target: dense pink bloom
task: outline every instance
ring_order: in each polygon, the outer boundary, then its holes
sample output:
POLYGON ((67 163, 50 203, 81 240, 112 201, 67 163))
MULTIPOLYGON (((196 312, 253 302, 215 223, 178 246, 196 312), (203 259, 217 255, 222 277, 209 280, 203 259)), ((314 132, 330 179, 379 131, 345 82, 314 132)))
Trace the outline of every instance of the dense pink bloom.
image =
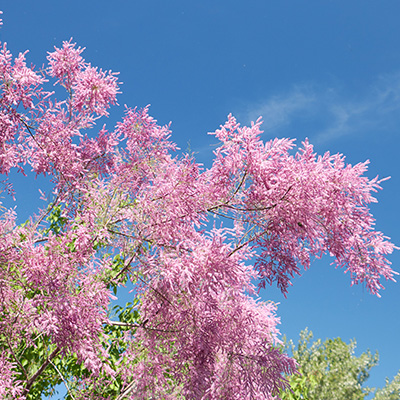
POLYGON ((254 236, 255 246, 262 249, 255 266, 261 276, 260 287, 275 281, 285 294, 291 282, 290 278, 300 273, 299 264, 308 269, 312 255, 319 257, 328 252, 336 258, 336 264, 351 273, 352 283, 365 283, 369 291, 376 295, 381 287, 380 276, 393 280, 393 272, 386 257, 395 247, 379 232, 373 230, 374 221, 366 205, 377 200, 371 194, 380 188, 377 178, 370 181, 361 175, 367 170, 367 162, 353 166, 345 164, 343 156, 326 154, 318 157, 313 151, 313 147, 306 141, 296 154, 292 156, 293 141, 285 139, 274 140, 264 144, 259 140, 259 122, 250 128, 239 126, 231 115, 227 123, 215 133, 224 143, 216 152, 217 158, 211 170, 212 182, 225 191, 221 194, 226 198, 230 197, 232 177, 237 180, 233 185, 237 185, 245 173, 247 186, 241 198, 231 198, 228 204, 222 204, 221 209, 230 207, 239 215, 246 215, 247 224, 259 234, 254 236))
POLYGON ((71 39, 69 42, 64 41, 61 49, 55 47, 55 51, 51 53, 48 53, 49 69, 49 75, 58 79, 58 81, 68 89, 70 89, 74 82, 78 74, 84 66, 84 61, 80 54, 84 51, 84 48, 75 48, 75 44, 71 43, 71 39))
POLYGON ((28 346, 35 348, 38 337, 47 340, 53 353, 37 356, 44 370, 54 356, 61 363, 74 357, 85 373, 75 373, 74 398, 189 399, 272 399, 288 384, 283 376, 297 369, 294 360, 281 353, 276 304, 262 302, 256 298, 257 290, 274 283, 286 294, 291 283, 291 278, 310 266, 312 258, 328 254, 335 256, 336 264, 350 273, 352 284, 363 282, 371 293, 379 295, 382 279, 395 280, 387 256, 395 247, 383 234, 374 230, 374 220, 368 209, 382 181, 366 178, 367 163, 347 165, 343 156, 326 154, 318 157, 306 140, 296 152, 293 139, 276 139, 265 143, 261 141, 261 119, 249 127, 241 127, 232 115, 214 134, 221 144, 214 152, 215 158, 211 168, 205 169, 189 155, 173 156, 176 145, 171 142, 169 126, 159 126, 147 109, 127 109, 123 119, 111 133, 105 126, 96 131, 95 121, 117 102, 118 84, 114 73, 102 71, 84 62, 81 49, 65 41, 62 48, 49 53, 47 76, 66 87, 65 99, 57 100, 43 88, 45 77, 25 65, 25 52, 14 60, 4 44, 0 51, 0 172, 4 174, 28 164, 37 175, 49 176, 52 186, 51 203, 23 225, 16 227, 14 210, 4 211, 0 219, 0 335, 9 341, 0 343, 0 397, 22 398, 40 376, 32 378, 15 353, 28 346), (110 309, 111 290, 117 291, 128 284, 136 306, 115 316, 110 309), (119 382, 118 395, 104 394, 115 382, 119 382))
POLYGON ((42 99, 46 94, 43 90, 41 85, 46 81, 41 74, 35 72, 33 67, 29 68, 26 66, 25 59, 26 52, 20 53, 13 63, 11 54, 7 49, 5 42, 0 47, 0 145, 0 173, 4 174, 8 174, 11 168, 16 167, 23 171, 22 164, 26 163, 26 150, 27 148, 26 137, 28 133, 25 128, 29 128, 30 119, 36 115, 39 110, 42 99), (22 108, 26 110, 26 114, 18 112, 22 108))
POLYGON ((90 64, 82 71, 80 71, 73 86, 74 95, 73 104, 78 112, 88 112, 95 113, 99 115, 108 115, 107 110, 111 105, 116 104, 116 96, 118 92, 117 79, 115 73, 99 71, 95 67, 91 67, 90 64))
POLYGON ((15 379, 15 372, 13 372, 13 365, 8 361, 4 353, 0 353, 0 377, 1 375, 0 384, 0 398, 17 398, 22 400, 26 398, 23 394, 23 388, 20 382, 15 379))

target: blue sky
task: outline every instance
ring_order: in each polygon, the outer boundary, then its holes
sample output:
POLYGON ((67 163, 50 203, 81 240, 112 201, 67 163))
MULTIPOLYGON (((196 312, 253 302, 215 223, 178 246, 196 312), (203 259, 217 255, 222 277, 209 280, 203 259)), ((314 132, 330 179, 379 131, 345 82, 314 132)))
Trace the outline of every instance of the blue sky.
MULTIPOLYGON (((210 165, 213 140, 207 133, 218 128, 231 112, 244 124, 264 116, 264 140, 277 137, 309 138, 319 153, 327 151, 344 153, 351 164, 369 159, 371 163, 368 176, 391 176, 372 208, 378 227, 400 247, 400 172, 399 163, 400 135, 400 27, 398 21, 400 3, 396 0, 345 0, 318 0, 296 1, 257 0, 239 1, 137 0, 91 1, 17 0, 2 3, 4 25, 0 30, 0 40, 7 43, 14 55, 29 48, 28 60, 40 67, 45 61, 46 53, 70 38, 86 49, 84 55, 87 61, 106 70, 119 71, 122 84, 118 103, 141 107, 151 103, 150 113, 163 125, 172 121, 173 138, 184 151, 190 145, 200 162, 210 165)), ((372 296, 363 287, 350 287, 349 277, 329 265, 330 259, 314 262, 309 271, 296 280, 286 300, 272 287, 261 292, 262 299, 280 301, 279 314, 282 319, 281 332, 296 340, 300 330, 308 326, 318 338, 339 337, 347 341, 356 337, 359 352, 369 349, 380 352, 380 365, 374 368, 368 383, 373 386, 383 386, 385 377, 392 378, 400 368, 400 311, 400 284, 387 283, 380 299, 372 296)), ((17 209, 23 221, 38 204, 38 182, 17 179, 17 209)), ((124 111, 122 106, 114 111, 108 123, 111 128, 124 111)), ((398 250, 390 258, 396 271, 400 271, 400 255, 398 250)))

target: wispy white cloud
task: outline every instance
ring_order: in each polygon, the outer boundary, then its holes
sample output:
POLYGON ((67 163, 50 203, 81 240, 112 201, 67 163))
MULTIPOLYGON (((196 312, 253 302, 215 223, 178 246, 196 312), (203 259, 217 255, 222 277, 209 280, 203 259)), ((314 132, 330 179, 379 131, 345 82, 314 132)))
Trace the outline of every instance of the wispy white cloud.
POLYGON ((246 119, 249 121, 255 121, 260 116, 262 116, 264 121, 263 128, 268 131, 279 129, 290 123, 290 122, 294 115, 301 113, 312 108, 316 100, 316 95, 308 86, 298 86, 288 93, 273 96, 263 103, 252 107, 247 113, 246 119))
POLYGON ((395 130, 400 134, 400 73, 380 77, 372 84, 361 92, 348 94, 341 88, 323 87, 313 84, 297 86, 284 94, 272 96, 262 103, 254 105, 248 109, 242 119, 246 124, 262 115, 264 121, 263 130, 269 134, 278 135, 290 133, 298 127, 307 128, 307 137, 312 137, 314 143, 321 143, 331 141, 346 135, 357 135, 373 131, 379 132, 395 130))

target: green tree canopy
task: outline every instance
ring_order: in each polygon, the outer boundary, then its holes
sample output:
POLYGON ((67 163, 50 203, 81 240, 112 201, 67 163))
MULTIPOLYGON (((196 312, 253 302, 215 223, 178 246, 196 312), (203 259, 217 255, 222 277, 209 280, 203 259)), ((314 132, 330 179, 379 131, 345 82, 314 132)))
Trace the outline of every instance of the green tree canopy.
MULTIPOLYGON (((285 343, 286 350, 290 350, 299 365, 299 373, 289 378, 291 389, 281 394, 281 399, 288 400, 306 399, 311 400, 363 400, 376 389, 364 385, 370 375, 370 370, 378 364, 379 357, 377 351, 374 355, 368 350, 359 356, 355 356, 356 341, 352 340, 347 344, 340 338, 323 340, 319 339, 312 342, 313 333, 306 328, 300 334, 299 342, 295 345, 291 340, 285 343)), ((385 387, 376 391, 373 400, 400 400, 400 371, 391 382, 387 378, 385 387)))

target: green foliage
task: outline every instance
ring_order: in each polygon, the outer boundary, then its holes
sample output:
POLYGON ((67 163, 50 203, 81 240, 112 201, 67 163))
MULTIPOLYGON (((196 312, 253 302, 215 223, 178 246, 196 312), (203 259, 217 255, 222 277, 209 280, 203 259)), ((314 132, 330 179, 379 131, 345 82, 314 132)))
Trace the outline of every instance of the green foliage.
POLYGON ((386 378, 386 384, 384 388, 380 389, 378 389, 375 395, 373 400, 399 400, 400 398, 400 370, 391 382, 390 382, 388 378, 386 378))
POLYGON ((124 269, 125 265, 125 260, 118 254, 114 256, 112 262, 111 269, 106 272, 105 281, 108 282, 109 287, 113 290, 114 295, 116 295, 119 284, 125 285, 128 280, 128 275, 123 274, 119 275, 120 271, 124 269), (115 280, 115 276, 119 276, 117 283, 115 280))
POLYGON ((57 235, 61 233, 64 227, 68 220, 68 219, 62 216, 62 208, 60 204, 56 206, 49 205, 49 215, 47 216, 47 220, 49 223, 49 227, 47 230, 47 232, 51 231, 55 234, 57 235))
MULTIPOLYGON (((74 400, 74 393, 97 395, 101 398, 117 398, 120 394, 124 383, 119 375, 111 377, 104 374, 94 383, 83 388, 78 383, 83 378, 89 377, 90 373, 78 359, 77 354, 54 354, 56 347, 52 345, 49 337, 41 334, 21 342, 20 346, 15 351, 15 356, 19 363, 14 369, 19 379, 34 376, 37 371, 43 367, 43 360, 50 360, 47 365, 32 383, 26 400, 39 400, 46 396, 51 396, 57 393, 55 389, 58 385, 68 383, 68 392, 65 396, 64 400, 74 400)), ((137 309, 140 300, 136 299, 132 302, 127 302, 125 306, 115 305, 112 310, 112 316, 118 323, 105 326, 104 334, 101 338, 104 348, 108 348, 110 357, 103 360, 114 371, 118 370, 123 354, 126 350, 127 342, 122 339, 127 332, 133 335, 140 323, 140 316, 137 309)), ((6 339, 1 337, 0 344, 6 339)))
POLYGON ((296 347, 291 340, 286 345, 286 349, 291 351, 293 356, 299 364, 300 375, 293 375, 289 380, 292 390, 284 393, 281 399, 294 400, 300 399, 315 400, 361 400, 374 390, 363 386, 368 377, 370 369, 378 363, 378 353, 372 354, 369 350, 357 357, 353 354, 357 343, 352 340, 348 345, 339 338, 327 340, 323 342, 319 339, 311 343, 312 333, 306 329, 300 333, 300 339, 296 347))
MULTIPOLYGON (((339 338, 333 339, 328 339, 323 342, 319 339, 311 343, 313 336, 312 332, 305 329, 300 334, 300 338, 296 347, 292 341, 285 342, 285 351, 289 351, 299 364, 299 373, 288 377, 290 388, 279 395, 282 400, 363 400, 376 390, 364 385, 369 377, 371 368, 378 364, 378 353, 372 354, 369 350, 356 357, 354 353, 356 346, 356 341, 354 340, 347 344, 339 338)), ((400 371, 391 382, 387 378, 385 387, 376 391, 372 400, 400 400, 400 371)))
MULTIPOLYGON (((33 378, 26 396, 26 400, 40 400, 46 396, 50 397, 57 394, 57 387, 61 385, 68 390, 63 399, 68 400, 75 400, 77 395, 86 395, 100 399, 105 398, 116 398, 120 395, 123 387, 130 384, 125 378, 123 382, 120 374, 108 375, 104 372, 97 380, 83 386, 79 383, 92 375, 75 353, 61 353, 50 337, 42 333, 21 338, 17 345, 9 343, 5 335, 0 335, 0 349, 13 347, 14 351, 13 358, 14 365, 13 369, 17 380, 28 381, 33 378)), ((124 353, 127 349, 127 341, 123 339, 126 334, 134 335, 138 326, 146 324, 141 319, 137 309, 140 302, 139 298, 135 298, 133 302, 129 302, 122 306, 116 305, 109 311, 110 317, 114 322, 104 326, 104 333, 99 339, 103 348, 108 350, 109 357, 105 358, 99 355, 103 363, 108 365, 111 370, 116 371, 120 368, 124 353)), ((124 267, 126 260, 118 253, 112 260, 111 267, 102 278, 113 291, 115 296, 120 285, 124 286, 129 279, 135 280, 127 274, 119 274, 124 267)), ((50 231, 61 239, 68 220, 62 216, 62 205, 49 207, 47 219, 48 227, 45 231, 47 235, 50 231)), ((26 285, 23 272, 18 265, 11 264, 7 267, 10 274, 12 271, 17 283, 15 289, 22 291, 25 299, 33 299, 38 292, 36 288, 26 285)), ((105 247, 102 243, 97 242, 93 244, 95 250, 99 252, 105 247)), ((68 247, 71 252, 75 251, 75 244, 73 240, 68 247)), ((0 316, 0 322, 7 315, 3 312, 0 316)), ((16 308, 13 313, 18 314, 20 309, 16 308)), ((28 221, 20 227, 27 225, 28 221)))
POLYGON ((309 391, 314 388, 317 383, 317 381, 314 375, 308 376, 304 374, 301 368, 300 368, 297 374, 292 375, 289 379, 290 389, 283 392, 281 392, 280 396, 281 400, 309 400, 309 391))

